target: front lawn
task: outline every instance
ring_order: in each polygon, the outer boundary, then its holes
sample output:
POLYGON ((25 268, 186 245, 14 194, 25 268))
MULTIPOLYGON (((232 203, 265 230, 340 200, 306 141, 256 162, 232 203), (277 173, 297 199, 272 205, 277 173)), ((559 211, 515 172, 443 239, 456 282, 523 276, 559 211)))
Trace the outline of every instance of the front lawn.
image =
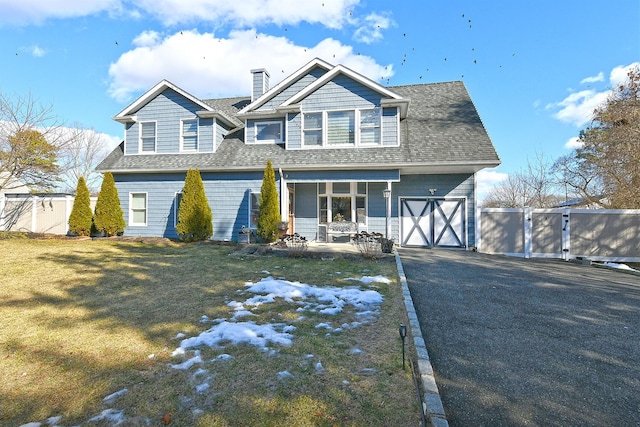
POLYGON ((0 345, 0 425, 16 426, 35 421, 47 425, 162 425, 170 420, 171 425, 220 426, 254 425, 329 426, 420 425, 419 408, 410 370, 403 371, 398 325, 407 322, 394 260, 331 260, 230 254, 235 246, 111 240, 55 240, 13 239, 0 241, 1 300, 0 345))

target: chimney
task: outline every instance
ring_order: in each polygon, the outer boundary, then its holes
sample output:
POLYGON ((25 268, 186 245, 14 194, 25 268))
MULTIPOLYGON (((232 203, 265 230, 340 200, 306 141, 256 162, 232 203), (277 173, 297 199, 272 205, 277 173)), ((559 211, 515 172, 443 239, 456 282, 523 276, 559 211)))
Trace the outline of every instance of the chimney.
POLYGON ((255 69, 251 70, 252 76, 252 84, 251 101, 254 101, 267 91, 269 90, 269 80, 270 76, 266 69, 255 69))

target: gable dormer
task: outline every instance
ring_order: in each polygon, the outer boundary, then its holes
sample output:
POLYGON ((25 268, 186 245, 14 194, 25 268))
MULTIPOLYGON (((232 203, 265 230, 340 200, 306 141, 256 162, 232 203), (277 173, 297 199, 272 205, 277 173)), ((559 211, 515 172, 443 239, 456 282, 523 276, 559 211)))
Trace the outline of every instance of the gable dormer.
POLYGON ((228 131, 238 125, 235 120, 168 81, 164 79, 112 118, 125 125, 125 142, 124 155, 141 154, 191 153, 206 152, 214 152, 228 131))
POLYGON ((342 65, 334 66, 319 59, 314 59, 282 82, 256 99, 238 113, 238 117, 245 121, 245 143, 284 143, 287 149, 304 149, 397 146, 400 140, 400 120, 406 117, 409 101, 390 90, 342 65))

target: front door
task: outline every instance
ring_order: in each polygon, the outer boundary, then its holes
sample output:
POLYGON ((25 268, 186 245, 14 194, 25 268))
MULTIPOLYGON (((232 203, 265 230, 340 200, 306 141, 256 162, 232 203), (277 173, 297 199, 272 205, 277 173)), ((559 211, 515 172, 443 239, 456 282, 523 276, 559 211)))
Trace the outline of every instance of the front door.
POLYGON ((400 198, 400 210, 401 246, 466 248, 466 216, 465 199, 406 198, 400 198))

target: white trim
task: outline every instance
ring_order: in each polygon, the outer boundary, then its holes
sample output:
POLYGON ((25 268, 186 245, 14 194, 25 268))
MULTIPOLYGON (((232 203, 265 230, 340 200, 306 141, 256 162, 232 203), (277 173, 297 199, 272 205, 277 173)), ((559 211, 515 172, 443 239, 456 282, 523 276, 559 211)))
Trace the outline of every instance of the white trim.
POLYGON ((276 120, 269 120, 255 121, 252 126, 253 130, 253 138, 254 144, 281 144, 284 142, 283 137, 283 133, 284 127, 281 119, 276 120), (273 125, 275 124, 279 125, 280 129, 279 134, 280 132, 280 139, 262 140, 258 140, 258 125, 273 125))
POLYGON ((189 118, 184 118, 180 119, 180 132, 179 153, 197 153, 200 148, 200 125, 198 117, 193 117, 189 118), (195 134, 196 138, 196 145, 195 149, 191 149, 187 150, 184 149, 184 121, 195 121, 196 125, 196 130, 195 134))
POLYGON ((339 65, 334 67, 327 73, 281 104, 282 107, 297 103, 321 87, 339 74, 342 74, 375 91, 395 101, 403 100, 403 102, 408 102, 399 95, 381 85, 342 65, 339 65))
MULTIPOLYGON (((128 209, 129 213, 129 217, 128 226, 148 226, 148 201, 149 203, 148 196, 148 192, 142 192, 136 191, 134 192, 129 192, 129 204, 128 209), (133 216, 134 218, 132 204, 133 195, 137 195, 140 194, 145 194, 145 205, 144 209, 145 215, 145 223, 137 223, 133 222, 133 216)), ((137 212, 141 209, 136 209, 137 212)))
POLYGON ((397 139, 398 145, 390 146, 383 145, 383 111, 382 107, 373 107, 345 109, 319 110, 313 110, 301 112, 301 147, 291 149, 323 149, 346 148, 359 148, 364 149, 368 148, 397 147, 399 144, 399 139, 397 139), (329 114, 334 113, 350 113, 353 112, 354 122, 354 143, 333 144, 329 144, 328 140, 329 118, 329 114), (379 122, 379 143, 362 143, 361 138, 361 111, 372 111, 379 110, 378 118, 379 122), (322 125, 320 129, 314 128, 308 130, 313 131, 322 130, 322 138, 321 145, 305 145, 305 114, 322 114, 322 125))
POLYGON ((158 143, 158 131, 157 120, 147 120, 138 122, 138 154, 153 154, 157 153, 158 143), (154 151, 147 151, 143 150, 142 125, 148 123, 154 123, 154 151))
POLYGON ((174 203, 173 201, 174 208, 173 206, 174 212, 174 223, 173 225, 175 230, 177 226, 178 220, 179 207, 177 202, 178 200, 178 195, 182 196, 182 191, 178 191, 180 192, 174 192, 174 203))
POLYGON ((114 115, 113 120, 125 123, 131 120, 131 115, 137 111, 154 98, 156 97, 166 89, 172 89, 189 100, 201 107, 206 111, 215 111, 212 107, 192 95, 165 79, 156 84, 155 86, 146 92, 115 116, 114 115))

